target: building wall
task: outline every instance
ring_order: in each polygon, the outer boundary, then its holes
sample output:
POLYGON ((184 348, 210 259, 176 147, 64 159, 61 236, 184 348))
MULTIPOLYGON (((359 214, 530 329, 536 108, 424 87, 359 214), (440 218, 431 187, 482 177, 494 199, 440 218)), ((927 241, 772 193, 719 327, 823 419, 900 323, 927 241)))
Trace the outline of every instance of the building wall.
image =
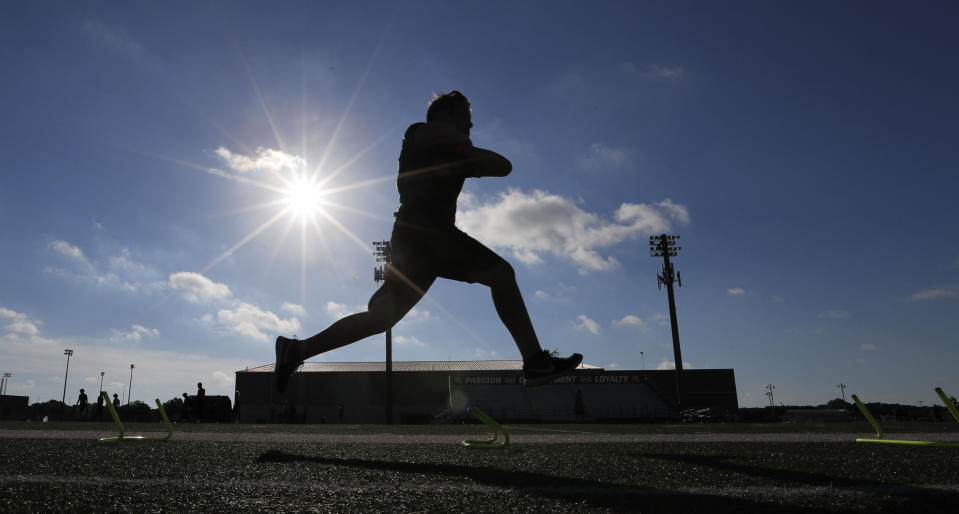
MULTIPOLYGON (((455 419, 470 406, 478 407, 500 421, 609 421, 677 418, 681 409, 710 408, 718 412, 735 411, 738 407, 733 370, 723 370, 686 370, 681 374, 682 402, 677 406, 675 371, 639 371, 581 370, 541 387, 525 388, 520 370, 452 372, 421 371, 393 373, 393 423, 427 423, 446 411, 455 419), (580 398, 581 409, 577 409, 577 394, 580 398)), ((272 372, 236 372, 237 387, 241 395, 240 421, 246 423, 386 423, 386 385, 384 372, 299 372, 294 375, 286 392, 282 395, 274 390, 272 372)))

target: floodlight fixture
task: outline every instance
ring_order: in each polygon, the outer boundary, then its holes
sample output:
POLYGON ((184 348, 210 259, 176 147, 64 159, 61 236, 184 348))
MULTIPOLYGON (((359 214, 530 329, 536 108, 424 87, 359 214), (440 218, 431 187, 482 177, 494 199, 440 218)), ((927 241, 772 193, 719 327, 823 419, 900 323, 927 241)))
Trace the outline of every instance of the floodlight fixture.
MULTIPOLYGON (((385 418, 387 424, 392 424, 393 413, 392 376, 392 331, 389 327, 385 332, 385 379, 386 385, 385 418)), ((374 267, 374 280, 377 284, 381 281, 385 281, 389 274, 390 266, 392 259, 392 250, 391 241, 376 241, 372 243, 375 249, 373 254, 377 262, 385 263, 381 266, 374 267)))
POLYGON ((133 370, 135 366, 132 362, 130 365, 130 380, 128 389, 127 394, 128 394, 127 403, 128 405, 130 402, 131 395, 132 389, 132 382, 133 370))
POLYGON ((62 399, 62 403, 65 403, 65 394, 67 385, 69 368, 69 364, 70 358, 74 353, 74 349, 64 349, 64 353, 67 357, 65 377, 64 381, 64 385, 62 399))

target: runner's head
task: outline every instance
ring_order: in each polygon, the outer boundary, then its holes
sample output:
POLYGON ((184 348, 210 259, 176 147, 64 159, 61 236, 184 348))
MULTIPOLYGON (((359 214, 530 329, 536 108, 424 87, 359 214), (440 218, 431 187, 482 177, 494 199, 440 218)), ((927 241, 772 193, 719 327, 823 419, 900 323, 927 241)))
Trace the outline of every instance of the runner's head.
POLYGON ((471 121, 470 104, 467 98, 460 91, 454 90, 447 93, 434 94, 433 98, 429 105, 427 113, 427 122, 438 121, 449 123, 464 133, 468 136, 470 129, 473 125, 471 121))

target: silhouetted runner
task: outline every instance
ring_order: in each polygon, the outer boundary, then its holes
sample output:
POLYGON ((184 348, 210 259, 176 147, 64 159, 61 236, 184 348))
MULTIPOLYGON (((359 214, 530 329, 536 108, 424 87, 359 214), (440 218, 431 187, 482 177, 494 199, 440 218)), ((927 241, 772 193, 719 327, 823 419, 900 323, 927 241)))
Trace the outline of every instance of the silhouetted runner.
POLYGON ((275 381, 279 391, 284 391, 292 374, 306 359, 385 331, 398 322, 422 297, 437 277, 489 286, 498 315, 512 336, 523 358, 523 369, 528 387, 544 384, 575 369, 582 360, 582 355, 575 353, 565 358, 555 356, 540 346, 510 264, 490 249, 455 227, 456 202, 466 178, 503 177, 512 171, 511 163, 499 154, 473 146, 468 136, 472 126, 469 100, 457 90, 435 96, 429 106, 426 123, 413 123, 405 133, 399 160, 397 185, 400 195, 400 204, 391 238, 392 262, 388 263, 385 281, 368 302, 368 310, 338 320, 322 332, 304 340, 277 337, 275 345, 276 356, 275 381))

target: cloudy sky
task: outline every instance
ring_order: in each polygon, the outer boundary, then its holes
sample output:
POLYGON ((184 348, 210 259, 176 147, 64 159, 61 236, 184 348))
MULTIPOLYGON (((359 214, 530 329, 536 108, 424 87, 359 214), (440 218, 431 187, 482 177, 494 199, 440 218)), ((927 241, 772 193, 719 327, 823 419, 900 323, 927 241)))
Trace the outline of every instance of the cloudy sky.
MULTIPOLYGON (((954 3, 818 2, 593 2, 403 2, 259 2, 195 2, 4 2, 0 7, 0 114, 0 372, 12 373, 7 392, 43 401, 63 395, 67 347, 73 349, 66 397, 72 402, 82 386, 124 392, 134 363, 132 399, 172 398, 204 381, 208 394, 232 394, 235 371, 272 362, 276 335, 308 336, 363 306, 374 290, 372 242, 388 238, 397 201, 395 170, 402 134, 409 124, 423 119, 431 93, 459 88, 472 100, 475 145, 498 151, 514 162, 510 177, 469 180, 459 201, 458 225, 512 261, 543 347, 584 353, 586 362, 611 369, 670 368, 673 364, 665 293, 655 287, 661 261, 649 256, 648 235, 680 234, 678 309, 684 361, 689 368, 735 368, 741 406, 764 405, 765 384, 775 384, 777 403, 821 403, 839 396, 838 383, 870 401, 933 402, 936 385, 959 395, 959 260, 957 147, 959 37, 954 3)), ((440 281, 394 332, 396 360, 519 359, 482 286, 440 281)), ((377 336, 317 358, 326 361, 373 361, 383 359, 383 337, 377 336)))

